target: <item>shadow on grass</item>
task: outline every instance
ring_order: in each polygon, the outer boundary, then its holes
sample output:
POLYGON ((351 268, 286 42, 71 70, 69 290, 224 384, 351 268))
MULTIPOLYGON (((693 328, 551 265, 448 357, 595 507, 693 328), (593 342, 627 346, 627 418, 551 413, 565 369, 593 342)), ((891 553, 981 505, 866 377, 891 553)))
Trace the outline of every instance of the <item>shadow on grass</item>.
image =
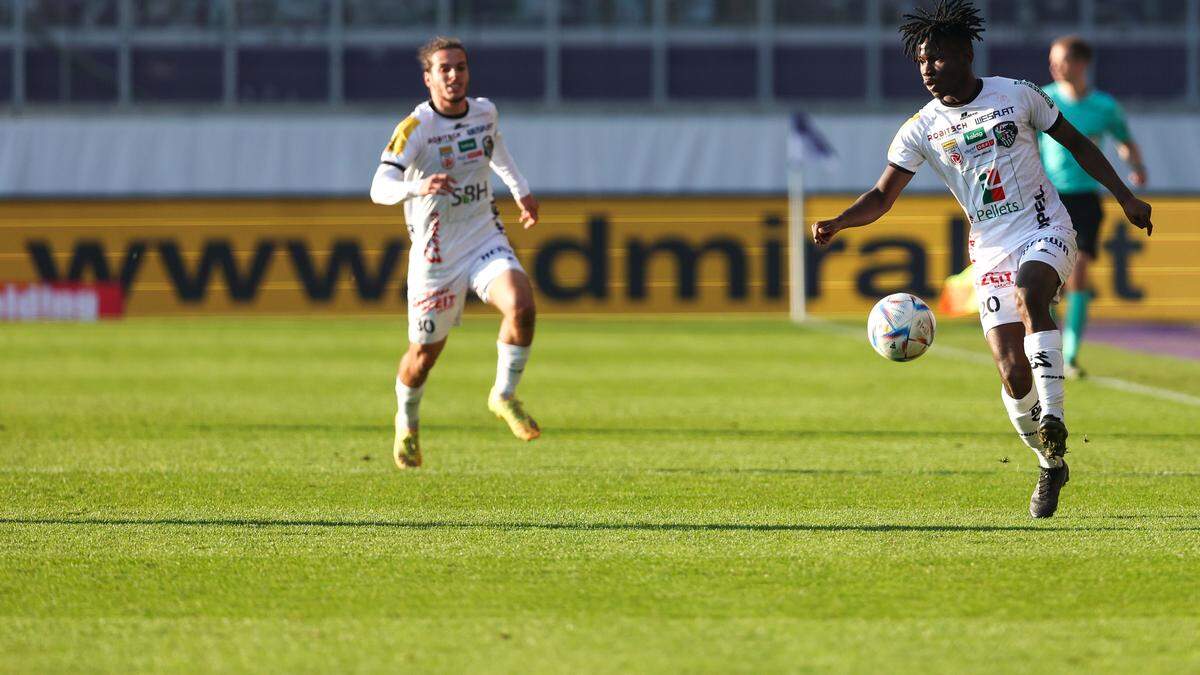
MULTIPOLYGON (((759 438, 776 439, 815 438, 954 438, 961 439, 998 438, 1013 439, 1013 432, 941 431, 922 429, 905 430, 889 429, 777 429, 686 427, 590 427, 562 426, 549 428, 550 435, 562 438, 577 436, 634 436, 638 435, 701 436, 724 438, 759 438)), ((392 429, 388 420, 377 424, 289 423, 240 423, 194 424, 185 427, 199 431, 294 432, 340 432, 391 433, 392 429)), ((1089 434, 1089 442, 1112 439, 1200 439, 1200 433, 1181 432, 1175 433, 1121 433, 1089 434)), ((421 427, 426 431, 447 432, 461 431, 472 432, 495 432, 504 428, 495 424, 425 424, 421 427)))
MULTIPOLYGON (((678 427, 666 428, 644 427, 580 427, 566 426, 551 429, 555 436, 567 438, 574 436, 635 436, 639 435, 694 436, 733 438, 776 438, 839 437, 896 438, 906 436, 958 438, 1000 437, 1008 438, 1014 435, 1010 432, 986 432, 911 430, 839 430, 835 429, 817 430, 759 429, 678 427)), ((376 425, 309 423, 246 423, 192 424, 188 428, 200 431, 299 432, 392 432, 391 424, 385 422, 376 425)), ((478 432, 500 432, 504 428, 495 424, 436 424, 424 423, 421 428, 426 431, 447 432, 461 431, 478 432)))
MULTIPOLYGON (((15 518, 0 518, 0 525, 139 526, 310 528, 388 528, 410 530, 591 531, 708 532, 854 532, 867 533, 914 532, 960 532, 964 533, 1034 531, 1147 531, 1146 527, 1116 526, 998 525, 912 525, 896 524, 862 525, 697 523, 636 523, 504 522, 349 520, 323 520, 248 518, 204 519, 158 518, 15 518)), ((1156 531, 1200 531, 1200 527, 1156 528, 1156 531)))

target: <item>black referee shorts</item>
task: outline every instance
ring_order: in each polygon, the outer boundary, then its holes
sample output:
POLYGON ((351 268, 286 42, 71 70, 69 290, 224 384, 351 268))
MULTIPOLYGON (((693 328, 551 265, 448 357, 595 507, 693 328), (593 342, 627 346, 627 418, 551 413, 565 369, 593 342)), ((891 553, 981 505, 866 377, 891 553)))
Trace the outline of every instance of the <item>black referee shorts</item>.
POLYGON ((1082 193, 1060 194, 1061 199, 1073 223, 1076 234, 1076 241, 1078 250, 1088 253, 1094 260, 1097 256, 1099 232, 1103 216, 1100 194, 1094 192, 1082 193))

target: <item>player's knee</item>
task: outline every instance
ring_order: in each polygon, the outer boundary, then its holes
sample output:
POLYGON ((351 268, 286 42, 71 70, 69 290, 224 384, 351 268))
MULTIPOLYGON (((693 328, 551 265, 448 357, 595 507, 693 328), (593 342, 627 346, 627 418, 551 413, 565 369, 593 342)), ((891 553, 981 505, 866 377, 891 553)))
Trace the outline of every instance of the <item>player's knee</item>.
POLYGON ((1032 373, 1028 362, 1022 354, 1009 353, 1002 358, 998 365, 1002 381, 1009 395, 1018 398, 1026 394, 1032 385, 1032 373))
POLYGON ((414 344, 410 346, 409 354, 412 367, 422 374, 426 374, 433 368, 441 349, 441 344, 414 344))
POLYGON ((532 298, 521 298, 514 302, 513 306, 510 311, 510 315, 516 324, 523 327, 532 327, 536 319, 536 310, 534 302, 532 298))
POLYGON ((1037 312, 1039 313, 1047 311, 1052 299, 1052 295, 1045 292, 1039 288, 1032 286, 1018 286, 1016 293, 1017 306, 1023 316, 1027 316, 1032 312, 1037 312))

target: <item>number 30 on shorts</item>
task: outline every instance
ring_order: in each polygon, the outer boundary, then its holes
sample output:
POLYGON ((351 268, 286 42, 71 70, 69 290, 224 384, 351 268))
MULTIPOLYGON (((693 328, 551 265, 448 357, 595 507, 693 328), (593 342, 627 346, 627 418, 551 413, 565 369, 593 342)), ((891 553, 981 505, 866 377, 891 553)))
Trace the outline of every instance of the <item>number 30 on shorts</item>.
POLYGON ((1001 304, 999 296, 991 296, 986 298, 983 304, 984 311, 985 314, 998 312, 1001 304))
POLYGON ((429 334, 433 334, 436 329, 436 325, 433 319, 416 319, 414 323, 418 332, 429 334))

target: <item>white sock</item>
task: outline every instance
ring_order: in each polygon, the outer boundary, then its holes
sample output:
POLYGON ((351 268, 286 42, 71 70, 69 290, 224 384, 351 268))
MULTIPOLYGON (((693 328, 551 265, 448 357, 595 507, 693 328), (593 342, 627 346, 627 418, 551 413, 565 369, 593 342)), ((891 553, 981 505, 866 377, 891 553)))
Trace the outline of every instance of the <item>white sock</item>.
POLYGON ((1031 365, 1034 382, 1044 415, 1049 415, 1064 420, 1065 383, 1062 334, 1058 329, 1030 334, 1024 337, 1024 348, 1031 365))
POLYGON ((402 425, 407 429, 416 430, 419 426, 419 407, 423 391, 423 386, 411 388, 407 386, 397 376, 396 389, 398 408, 396 419, 396 425, 398 429, 402 425))
POLYGON ((1036 387, 1031 386, 1026 395, 1020 400, 1010 397, 1005 390, 1001 387, 1001 399, 1012 423, 1023 443, 1033 450, 1038 459, 1039 465, 1045 468, 1053 468, 1049 460, 1043 456, 1042 447, 1037 435, 1038 424, 1042 410, 1039 400, 1038 392, 1036 387))
POLYGON ((498 356, 496 380, 491 392, 492 397, 498 395, 505 399, 513 397, 516 388, 520 380, 529 357, 531 347, 514 345, 497 341, 498 356))

